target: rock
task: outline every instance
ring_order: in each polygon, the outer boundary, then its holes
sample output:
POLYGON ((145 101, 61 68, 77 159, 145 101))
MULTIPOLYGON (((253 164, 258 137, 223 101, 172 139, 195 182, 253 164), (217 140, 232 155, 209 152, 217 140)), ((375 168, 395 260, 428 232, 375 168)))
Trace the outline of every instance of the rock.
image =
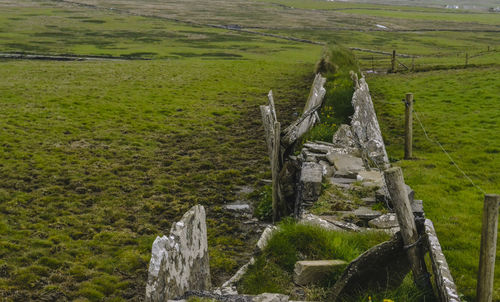
POLYGON ((405 184, 405 185, 407 192, 410 203, 413 203, 414 199, 415 192, 414 191, 411 187, 405 184))
POLYGON ((332 151, 333 149, 334 148, 330 145, 324 144, 325 143, 306 142, 303 146, 312 152, 326 154, 332 151))
POLYGON ((325 220, 330 223, 344 230, 356 232, 358 232, 362 230, 362 228, 361 228, 355 224, 352 223, 339 220, 334 216, 320 216, 320 218, 325 220))
POLYGON ((252 301, 255 302, 288 302, 290 297, 282 294, 268 293, 264 293, 254 297, 252 301))
POLYGON ((379 125, 370 94, 368 85, 366 82, 364 76, 356 83, 358 84, 352 98, 352 104, 354 109, 354 113, 351 120, 351 129, 353 136, 361 147, 367 153, 368 157, 380 166, 384 166, 389 163, 379 125))
POLYGON ((360 199, 362 200, 364 204, 368 205, 375 204, 376 202, 376 201, 375 197, 367 197, 360 199))
POLYGON ((224 208, 231 211, 237 212, 248 213, 252 213, 252 209, 249 204, 241 202, 242 201, 237 201, 237 202, 224 205, 223 208, 224 208))
POLYGON ((233 296, 234 295, 238 295, 237 288, 234 286, 229 286, 227 287, 223 287, 217 288, 214 290, 213 291, 214 294, 221 295, 225 295, 225 296, 229 295, 233 296))
POLYGON ((299 223, 313 225, 321 227, 327 230, 339 231, 343 229, 329 222, 328 221, 317 216, 312 214, 307 214, 303 216, 299 222, 299 223))
POLYGON ((296 262, 294 269, 294 282, 299 285, 303 286, 304 285, 317 283, 322 281, 326 278, 334 279, 335 275, 339 276, 347 265, 347 262, 340 260, 316 260, 314 261, 300 261, 296 262))
POLYGON ((412 204, 411 203, 412 210, 415 216, 420 217, 424 217, 423 201, 421 200, 414 200, 412 204))
POLYGON ((381 215, 381 216, 371 220, 368 223, 369 227, 380 229, 390 229, 399 226, 396 214, 392 213, 388 214, 381 215))
POLYGON ((363 289, 365 293, 374 290, 395 288, 399 286, 410 269, 408 258, 406 252, 403 247, 403 241, 399 233, 390 240, 380 244, 370 249, 358 257, 349 264, 335 284, 332 290, 332 296, 336 297, 336 301, 350 301, 349 298, 359 293, 359 289, 363 289))
POLYGON ((289 160, 286 160, 280 172, 279 177, 279 185, 285 201, 286 208, 288 213, 292 213, 294 209, 295 202, 297 198, 297 177, 300 172, 300 164, 298 160, 294 157, 290 157, 289 160))
POLYGON ((309 201, 316 201, 321 193, 322 173, 322 167, 320 164, 309 162, 305 162, 302 166, 300 180, 302 187, 302 200, 309 201))
POLYGON ((263 232, 256 245, 257 245, 258 249, 262 251, 264 249, 272 235, 272 234, 276 229, 277 231, 277 227, 275 226, 269 225, 271 226, 267 226, 263 232))
POLYGON ((372 209, 368 207, 366 207, 362 206, 352 212, 352 213, 360 219, 365 220, 371 220, 376 218, 382 215, 382 213, 378 211, 372 209))
POLYGON ((333 184, 337 185, 338 184, 351 184, 357 181, 355 180, 357 179, 349 178, 341 178, 333 177, 329 179, 330 183, 333 184))
POLYGON ((357 142, 356 141, 349 125, 343 124, 342 124, 333 136, 332 142, 334 146, 342 148, 357 148, 358 146, 357 142))
POLYGON ((382 187, 384 184, 384 180, 383 175, 381 172, 377 171, 359 171, 358 174, 362 179, 363 182, 366 182, 374 184, 374 186, 382 187))
POLYGON ((186 291, 193 290, 204 290, 210 288, 210 275, 205 212, 203 206, 198 205, 191 208, 182 218, 179 222, 173 224, 169 236, 157 237, 152 246, 152 255, 149 266, 145 301, 163 301, 183 295, 186 291))
POLYGON ((249 261, 249 262, 244 265, 227 281, 221 286, 221 292, 220 294, 223 294, 222 289, 226 289, 231 288, 238 282, 239 282, 244 275, 247 271, 249 266, 254 264, 256 260, 252 257, 249 261))
POLYGON ((336 178, 345 178, 352 179, 356 181, 359 181, 358 174, 357 172, 345 171, 335 171, 334 176, 336 178))
POLYGON ((303 149, 302 150, 302 155, 306 162, 317 162, 320 160, 326 160, 326 155, 322 153, 316 153, 312 152, 305 148, 303 149))
POLYGON ((330 153, 326 155, 327 160, 333 165, 334 165, 337 171, 342 172, 356 172, 360 171, 365 170, 362 159, 348 154, 330 153))
POLYGON ((320 159, 319 163, 322 167, 322 171, 323 177, 329 177, 333 176, 335 172, 335 168, 328 163, 327 161, 321 160, 320 159))
POLYGON ((375 196, 376 202, 387 204, 391 204, 391 200, 389 195, 386 189, 385 184, 383 187, 379 189, 375 192, 375 196))

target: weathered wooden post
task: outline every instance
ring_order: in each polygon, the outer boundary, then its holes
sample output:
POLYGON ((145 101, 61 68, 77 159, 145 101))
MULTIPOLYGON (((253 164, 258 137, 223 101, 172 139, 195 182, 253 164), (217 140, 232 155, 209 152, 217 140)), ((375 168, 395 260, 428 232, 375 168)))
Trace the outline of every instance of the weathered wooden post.
POLYGON ((400 167, 395 167, 384 171, 385 180, 396 213, 402 236, 410 263, 413 274, 414 281, 419 289, 427 293, 432 293, 432 287, 426 267, 423 250, 420 244, 419 237, 417 230, 414 215, 410 203, 404 182, 403 174, 400 167))
POLYGON ((391 61, 391 71, 394 73, 396 70, 396 50, 393 50, 391 61))
POLYGON ((280 200, 279 189, 280 191, 279 184, 279 175, 280 169, 279 165, 280 149, 280 135, 281 131, 279 122, 275 121, 274 124, 273 148, 272 151, 272 164, 271 168, 272 172, 272 201, 273 219, 273 223, 278 221, 281 215, 280 210, 280 200))
POLYGON ((497 240, 498 220, 498 216, 500 199, 500 195, 485 194, 483 213, 482 228, 480 252, 479 268, 477 288, 477 297, 476 301, 483 302, 492 302, 495 261, 497 240))
POLYGON ((405 140, 404 159, 408 160, 412 158, 412 145, 413 131, 412 133, 413 121, 412 115, 413 109, 413 94, 411 93, 407 93, 404 101, 405 105, 405 140))

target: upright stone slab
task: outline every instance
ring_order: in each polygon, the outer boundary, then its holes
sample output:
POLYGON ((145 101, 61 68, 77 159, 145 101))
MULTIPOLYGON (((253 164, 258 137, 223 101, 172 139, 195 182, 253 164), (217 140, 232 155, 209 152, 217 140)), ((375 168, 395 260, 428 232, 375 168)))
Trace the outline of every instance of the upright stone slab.
POLYGON ((193 290, 205 290, 210 288, 210 277, 206 222, 204 206, 198 205, 193 207, 186 213, 179 222, 173 224, 169 236, 157 237, 152 246, 152 256, 150 262, 148 273, 148 279, 146 287, 146 302, 162 302, 183 295, 186 291, 193 290))
POLYGON ((370 249, 351 262, 337 281, 332 290, 332 296, 336 298, 332 301, 349 301, 351 297, 362 291, 368 292, 382 288, 387 289, 397 288, 410 270, 409 264, 401 235, 398 233, 390 240, 375 246, 370 249))
POLYGON ((321 165, 313 162, 305 162, 302 166, 300 180, 302 187, 302 199, 305 201, 316 201, 320 194, 321 193, 322 173, 323 170, 321 165))
POLYGON ((352 98, 352 104, 355 112, 354 113, 351 120, 351 129, 357 141, 366 152, 370 159, 371 159, 381 167, 389 163, 389 162, 381 132, 375 111, 370 94, 368 85, 366 82, 364 76, 358 81, 356 81, 356 89, 352 98))

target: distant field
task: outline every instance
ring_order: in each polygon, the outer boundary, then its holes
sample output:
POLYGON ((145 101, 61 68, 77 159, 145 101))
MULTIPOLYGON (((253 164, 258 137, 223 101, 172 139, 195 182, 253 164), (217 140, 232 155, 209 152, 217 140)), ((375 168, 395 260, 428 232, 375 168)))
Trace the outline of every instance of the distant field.
MULTIPOLYGON (((414 123, 414 155, 417 159, 409 161, 403 160, 404 118, 404 107, 401 100, 407 92, 413 92, 416 100, 415 109, 432 139, 438 140, 473 181, 488 193, 498 193, 500 181, 500 162, 497 157, 500 152, 500 104, 499 100, 500 84, 500 68, 456 70, 403 75, 373 76, 368 79, 390 158, 398 165, 403 166, 406 181, 416 191, 416 198, 423 200, 427 216, 433 220, 445 254, 460 292, 466 295, 467 301, 474 301, 479 255, 483 199, 483 194, 470 183, 453 165, 437 145, 427 140, 416 119, 414 123)), ((500 299, 500 257, 497 253, 495 276, 495 300, 500 299)))

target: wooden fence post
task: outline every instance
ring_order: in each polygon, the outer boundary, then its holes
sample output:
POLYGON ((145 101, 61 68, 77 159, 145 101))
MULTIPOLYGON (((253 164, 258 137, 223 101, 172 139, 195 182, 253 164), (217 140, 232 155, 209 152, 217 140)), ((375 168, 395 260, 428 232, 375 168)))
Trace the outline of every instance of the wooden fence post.
POLYGON ((412 116, 413 108, 413 94, 411 93, 407 93, 405 99, 405 140, 404 159, 408 160, 412 158, 412 143, 413 133, 412 129, 413 125, 413 120, 412 116))
POLYGON ((499 195, 488 194, 485 195, 483 212, 481 241, 477 290, 477 297, 476 301, 485 302, 492 302, 495 263, 498 226, 498 216, 500 199, 499 195))
POLYGON ((469 55, 470 54, 466 53, 465 62, 465 66, 467 67, 469 59, 469 55))
POLYGON ((391 61, 391 71, 394 73, 396 70, 396 50, 393 50, 391 61))
POLYGON ((273 223, 277 222, 280 217, 280 202, 279 189, 280 191, 279 184, 279 174, 280 170, 279 166, 280 148, 280 136, 281 132, 280 127, 280 123, 276 121, 274 123, 274 130, 272 156, 272 164, 271 168, 272 176, 272 201, 273 219, 273 223))
POLYGON ((402 236, 410 263, 415 283, 419 289, 427 293, 432 293, 432 286, 426 267, 423 250, 419 242, 419 235, 417 231, 414 215, 409 200, 405 185, 402 171, 400 167, 395 167, 384 171, 385 180, 396 213, 402 236))

